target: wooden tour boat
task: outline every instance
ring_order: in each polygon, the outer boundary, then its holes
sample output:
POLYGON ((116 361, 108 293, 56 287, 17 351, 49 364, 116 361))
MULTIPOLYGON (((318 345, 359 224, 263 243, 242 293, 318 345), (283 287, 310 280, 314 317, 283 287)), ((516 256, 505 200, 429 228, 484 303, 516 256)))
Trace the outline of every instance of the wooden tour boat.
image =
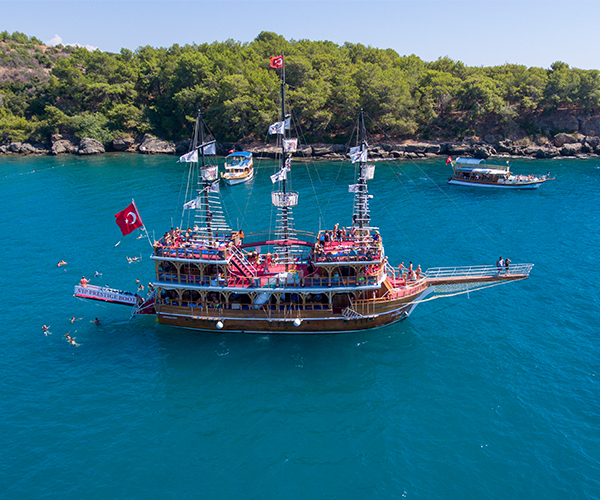
POLYGON ((510 166, 508 162, 504 165, 486 165, 485 160, 468 158, 457 158, 455 162, 449 157, 446 163, 452 163, 453 175, 448 181, 449 184, 468 186, 473 186, 490 188, 513 189, 537 189, 540 185, 549 180, 554 180, 549 173, 543 176, 539 177, 532 175, 515 175, 510 170, 510 166))
POLYGON ((357 145, 349 150, 351 162, 357 166, 357 179, 348 188, 354 199, 351 225, 311 233, 295 229, 292 211, 298 202, 298 193, 289 189, 290 161, 297 142, 286 137, 289 129, 285 106, 285 70, 282 56, 271 60, 271 66, 282 69, 280 121, 270 127, 269 132, 276 135, 280 151, 277 170, 271 177, 274 187, 270 198, 277 211, 277 224, 274 232, 246 234, 229 228, 220 205, 217 170, 206 164, 204 126, 199 114, 192 150, 201 152, 191 164, 199 169, 197 197, 184 206, 194 211, 194 227, 187 230, 171 230, 154 243, 152 257, 155 267, 154 293, 135 308, 135 312, 156 314, 160 323, 190 329, 249 333, 308 334, 330 334, 377 328, 397 322, 409 316, 419 303, 443 296, 470 292, 508 281, 527 279, 534 264, 511 264, 510 271, 492 266, 439 268, 426 270, 394 267, 388 263, 379 229, 370 222, 368 181, 374 177, 375 166, 368 163, 363 113, 361 109, 356 126, 357 145))

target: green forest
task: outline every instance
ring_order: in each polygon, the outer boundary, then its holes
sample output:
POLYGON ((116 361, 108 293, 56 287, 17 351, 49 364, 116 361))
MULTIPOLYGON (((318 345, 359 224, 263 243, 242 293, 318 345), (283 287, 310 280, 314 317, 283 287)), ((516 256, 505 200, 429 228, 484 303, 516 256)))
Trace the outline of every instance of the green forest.
POLYGON ((199 108, 214 136, 222 141, 265 140, 268 125, 277 120, 280 107, 280 73, 269 66, 269 57, 284 53, 288 103, 294 121, 312 142, 344 142, 360 107, 389 138, 458 139, 491 131, 498 137, 506 137, 517 130, 532 137, 543 132, 536 127, 536 118, 566 107, 590 114, 600 106, 600 71, 571 68, 564 62, 554 62, 549 69, 509 64, 490 67, 469 67, 445 57, 427 63, 415 55, 401 56, 393 50, 348 43, 340 45, 328 41, 290 40, 271 32, 262 32, 251 42, 228 41, 161 48, 146 46, 113 54, 69 46, 48 47, 35 37, 5 31, 0 33, 0 144, 21 141, 48 143, 52 134, 71 134, 78 138, 89 137, 107 143, 117 138, 148 133, 174 142, 189 136, 190 126, 199 108))

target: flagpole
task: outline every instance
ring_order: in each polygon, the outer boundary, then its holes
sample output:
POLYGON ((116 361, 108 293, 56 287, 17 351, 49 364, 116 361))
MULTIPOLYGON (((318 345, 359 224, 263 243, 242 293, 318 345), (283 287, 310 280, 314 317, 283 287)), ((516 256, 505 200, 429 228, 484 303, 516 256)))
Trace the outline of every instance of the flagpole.
MULTIPOLYGON (((142 221, 142 229, 143 229, 148 241, 151 248, 153 248, 153 244, 149 237, 149 236, 148 232, 145 227, 145 223, 144 225, 142 221)), ((134 200, 132 197, 132 204, 133 204, 138 215, 139 217, 139 210, 137 209, 137 205, 136 205, 134 200)))

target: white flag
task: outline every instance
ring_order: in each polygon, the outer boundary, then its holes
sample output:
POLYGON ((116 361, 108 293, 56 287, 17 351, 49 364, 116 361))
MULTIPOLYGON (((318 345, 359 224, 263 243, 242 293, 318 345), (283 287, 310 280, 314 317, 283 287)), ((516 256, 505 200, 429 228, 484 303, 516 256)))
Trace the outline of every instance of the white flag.
POLYGON ((195 209, 200 207, 201 203, 200 197, 198 197, 184 204, 183 207, 185 209, 195 209))
POLYGON ((217 180, 209 186, 208 190, 212 193, 219 193, 220 191, 219 180, 217 180))
POLYGON ((293 152, 297 151, 298 138, 293 138, 295 139, 284 139, 283 142, 283 146, 284 152, 293 152))
POLYGON ((273 183, 284 180, 287 178, 287 169, 284 167, 278 172, 270 177, 273 183))
POLYGON ((284 129, 285 123, 286 122, 282 121, 281 122, 277 122, 270 125, 268 132, 271 135, 275 134, 279 134, 283 135, 284 133, 284 129))
POLYGON ((285 159, 284 166, 284 170, 289 171, 291 170, 291 157, 289 157, 285 159))
POLYGON ((201 169, 201 176, 202 180, 208 181, 212 181, 216 179, 217 179, 218 173, 218 165, 213 165, 215 166, 208 167, 204 169, 201 169))
POLYGON ((349 185, 349 189, 348 192, 351 193, 355 193, 360 192, 359 188, 359 184, 351 184, 353 185, 349 185))
POLYGON ((370 180, 374 178, 375 165, 364 165, 362 169, 362 176, 363 176, 365 180, 370 180))
POLYGON ((197 149, 193 149, 195 150, 189 152, 185 154, 180 157, 179 162, 198 162, 198 153, 197 149))
POLYGON ((285 128, 286 130, 290 130, 291 126, 290 119, 289 115, 285 120, 285 128))
POLYGON ((203 151, 205 155, 216 155, 216 144, 217 143, 213 142, 209 144, 208 144, 203 147, 203 151))
POLYGON ((367 151, 366 149, 362 151, 360 147, 354 147, 352 148, 351 148, 349 153, 352 163, 361 162, 366 162, 367 160, 367 151))

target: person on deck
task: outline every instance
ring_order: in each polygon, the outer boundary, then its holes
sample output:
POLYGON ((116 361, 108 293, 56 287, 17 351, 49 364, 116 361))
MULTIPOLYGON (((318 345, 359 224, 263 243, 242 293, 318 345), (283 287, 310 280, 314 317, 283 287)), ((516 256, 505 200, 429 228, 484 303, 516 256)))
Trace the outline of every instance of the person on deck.
POLYGON ((511 262, 512 261, 508 258, 504 260, 505 270, 505 274, 508 275, 509 273, 509 265, 511 262))
POLYGON ((80 281, 80 286, 85 287, 86 287, 90 280, 86 279, 83 275, 80 281))
POLYGON ((501 256, 500 256, 496 264, 498 271, 498 275, 500 275, 503 269, 505 264, 504 261, 501 256))

